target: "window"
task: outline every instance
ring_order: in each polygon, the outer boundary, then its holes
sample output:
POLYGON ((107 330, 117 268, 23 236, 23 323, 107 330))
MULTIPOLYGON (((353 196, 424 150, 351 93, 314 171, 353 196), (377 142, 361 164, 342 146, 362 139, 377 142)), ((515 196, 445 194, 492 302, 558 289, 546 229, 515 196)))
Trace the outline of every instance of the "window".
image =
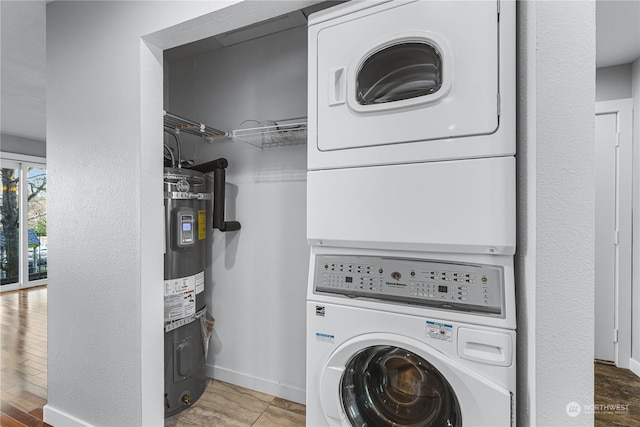
POLYGON ((38 167, 29 167, 27 175, 28 182, 27 189, 27 202, 28 242, 29 251, 28 255, 29 263, 29 281, 47 278, 47 220, 46 191, 47 177, 46 170, 38 167))
POLYGON ((412 42, 393 45, 385 48, 375 53, 364 62, 357 75, 356 88, 356 99, 359 105, 371 105, 397 101, 414 98, 435 93, 442 87, 442 57, 435 47, 427 43, 412 42))
POLYGON ((0 282, 2 291, 43 284, 47 276, 47 263, 46 196, 47 174, 43 164, 3 159, 1 171, 0 216, 0 282))
POLYGON ((461 413, 458 400, 451 386, 441 373, 429 362, 412 352, 398 347, 379 345, 364 349, 351 358, 345 368, 341 383, 341 396, 345 412, 353 425, 364 426, 390 426, 394 425, 436 427, 461 425, 461 413))
POLYGON ((0 281, 1 285, 13 284, 19 282, 20 261, 20 249, 19 245, 20 239, 19 225, 20 219, 20 201, 19 196, 20 178, 19 169, 13 167, 1 168, 2 180, 2 192, 0 202, 0 281))

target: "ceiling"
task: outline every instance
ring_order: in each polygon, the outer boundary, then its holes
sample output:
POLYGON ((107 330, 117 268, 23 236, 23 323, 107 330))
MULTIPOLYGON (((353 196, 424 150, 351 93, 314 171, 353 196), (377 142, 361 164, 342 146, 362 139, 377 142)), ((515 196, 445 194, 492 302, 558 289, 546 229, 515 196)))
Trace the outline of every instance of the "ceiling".
POLYGON ((630 63, 640 56, 640 0, 598 0, 596 4, 596 67, 604 67, 630 63))
POLYGON ((44 1, 11 1, 1 0, 0 5, 1 94, 1 103, 0 132, 7 134, 44 141, 46 132, 46 22, 44 1))
MULTIPOLYGON (((0 132, 7 134, 45 141, 46 129, 46 80, 45 76, 46 60, 46 21, 45 14, 47 1, 17 1, 1 0, 0 4, 1 10, 1 59, 2 71, 0 132)), ((603 67, 629 63, 640 56, 640 0, 598 0, 596 4, 596 66, 603 67)))

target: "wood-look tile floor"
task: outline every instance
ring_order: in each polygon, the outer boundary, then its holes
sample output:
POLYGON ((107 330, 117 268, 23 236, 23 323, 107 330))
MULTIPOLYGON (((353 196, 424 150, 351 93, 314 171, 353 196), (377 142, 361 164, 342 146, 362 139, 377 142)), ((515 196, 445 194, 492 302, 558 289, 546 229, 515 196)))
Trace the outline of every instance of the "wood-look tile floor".
MULTIPOLYGON (((11 427, 51 427, 43 421, 42 409, 47 400, 47 290, 45 286, 23 290, 0 293, 0 342, 2 348, 0 370, 0 426, 11 427)), ((271 426, 296 427, 305 425, 305 406, 265 394, 215 380, 209 380, 205 392, 192 407, 165 420, 166 427, 234 426, 251 426, 262 427, 271 426)))
POLYGON ((628 369, 621 369, 610 363, 595 361, 595 397, 594 414, 596 427, 640 426, 640 378, 628 369))
POLYGON ((196 427, 205 426, 228 427, 252 426, 257 427, 305 427, 305 406, 262 393, 215 380, 210 380, 204 393, 193 406, 165 420, 165 427, 196 427))
MULTIPOLYGON (((42 410, 47 398, 47 334, 47 291, 45 286, 31 289, 0 293, 0 327, 2 348, 0 370, 0 426, 13 427, 48 427, 42 420, 42 410)), ((204 394, 191 408, 165 420, 166 427, 234 426, 277 427, 296 427, 305 425, 305 406, 215 380, 209 380, 204 394)), ((640 426, 640 378, 628 370, 602 363, 595 363, 595 427, 640 426)))

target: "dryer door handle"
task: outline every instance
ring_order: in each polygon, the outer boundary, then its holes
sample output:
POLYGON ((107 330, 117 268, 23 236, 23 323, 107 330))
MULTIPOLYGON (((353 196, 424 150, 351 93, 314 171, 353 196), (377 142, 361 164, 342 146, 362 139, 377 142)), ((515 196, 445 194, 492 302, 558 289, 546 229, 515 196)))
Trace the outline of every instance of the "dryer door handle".
POLYGON ((328 90, 329 88, 328 100, 329 106, 344 104, 346 99, 346 72, 345 68, 341 67, 330 70, 328 78, 329 79, 328 90))

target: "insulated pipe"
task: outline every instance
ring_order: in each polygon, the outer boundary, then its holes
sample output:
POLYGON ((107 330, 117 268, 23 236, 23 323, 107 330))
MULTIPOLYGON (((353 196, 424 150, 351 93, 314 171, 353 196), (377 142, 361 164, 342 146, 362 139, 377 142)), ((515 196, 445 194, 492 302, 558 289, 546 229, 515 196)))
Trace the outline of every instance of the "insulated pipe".
POLYGON ((220 158, 191 168, 190 169, 205 173, 214 172, 213 211, 213 228, 216 228, 223 232, 232 231, 236 231, 241 228, 241 224, 236 221, 224 221, 225 209, 225 196, 226 174, 225 170, 228 166, 228 161, 224 158, 220 158))

